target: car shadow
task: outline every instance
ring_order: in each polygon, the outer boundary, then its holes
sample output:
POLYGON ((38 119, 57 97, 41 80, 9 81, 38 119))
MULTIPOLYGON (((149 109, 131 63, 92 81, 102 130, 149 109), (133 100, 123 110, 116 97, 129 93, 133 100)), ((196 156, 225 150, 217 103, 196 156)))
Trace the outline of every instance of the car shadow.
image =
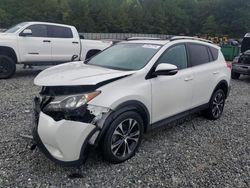
POLYGON ((238 79, 241 81, 248 83, 250 83, 250 76, 245 75, 243 76, 242 76, 238 79))

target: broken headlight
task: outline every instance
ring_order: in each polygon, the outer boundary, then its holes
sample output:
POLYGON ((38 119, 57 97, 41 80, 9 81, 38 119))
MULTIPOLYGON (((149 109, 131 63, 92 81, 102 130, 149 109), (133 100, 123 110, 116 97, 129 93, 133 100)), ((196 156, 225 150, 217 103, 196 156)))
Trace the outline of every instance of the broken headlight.
POLYGON ((60 96, 56 97, 45 107, 45 111, 69 111, 74 110, 83 106, 89 102, 101 93, 100 91, 94 91, 96 92, 92 92, 83 94, 67 96, 60 96))

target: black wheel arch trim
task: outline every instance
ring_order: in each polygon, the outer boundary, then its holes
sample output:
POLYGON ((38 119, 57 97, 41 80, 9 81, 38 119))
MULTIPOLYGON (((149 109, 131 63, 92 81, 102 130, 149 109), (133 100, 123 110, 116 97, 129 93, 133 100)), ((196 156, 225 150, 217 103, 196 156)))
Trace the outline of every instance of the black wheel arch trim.
POLYGON ((134 100, 130 100, 132 101, 127 101, 117 106, 113 111, 106 119, 102 128, 95 142, 95 145, 98 145, 103 138, 111 123, 120 115, 125 112, 130 111, 135 111, 139 113, 142 117, 144 124, 144 132, 146 132, 151 129, 150 124, 150 114, 146 106, 141 102, 134 100))
POLYGON ((0 46, 0 55, 5 55, 13 59, 15 62, 16 64, 18 61, 18 59, 17 54, 13 48, 6 46, 0 46))
POLYGON ((223 85, 227 86, 226 87, 226 94, 225 92, 226 99, 229 95, 230 91, 230 87, 227 81, 225 80, 221 80, 216 86, 211 95, 210 99, 210 101, 215 91, 219 89, 218 88, 222 86, 223 85))

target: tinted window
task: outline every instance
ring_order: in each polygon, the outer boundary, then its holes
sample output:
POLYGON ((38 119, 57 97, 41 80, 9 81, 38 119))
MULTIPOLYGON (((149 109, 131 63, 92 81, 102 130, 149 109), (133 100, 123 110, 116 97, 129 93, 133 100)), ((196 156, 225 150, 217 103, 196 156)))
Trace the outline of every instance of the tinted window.
POLYGON ((217 60, 218 58, 219 50, 215 48, 211 47, 209 47, 210 51, 212 55, 213 61, 217 60))
POLYGON ((48 26, 50 31, 49 34, 50 37, 57 38, 73 38, 73 35, 71 29, 67 27, 57 26, 48 26))
POLYGON ((167 50, 159 59, 157 63, 157 64, 166 63, 175 65, 179 68, 177 69, 182 69, 187 68, 187 59, 186 48, 184 44, 182 45, 175 46, 167 50))
POLYGON ((192 66, 195 66, 203 64, 210 62, 209 54, 208 52, 208 48, 206 46, 197 44, 190 44, 188 45, 189 47, 189 54, 190 62, 192 66))
POLYGON ((30 26, 26 29, 31 29, 32 33, 32 37, 45 37, 49 36, 47 34, 47 26, 45 25, 32 25, 30 26))

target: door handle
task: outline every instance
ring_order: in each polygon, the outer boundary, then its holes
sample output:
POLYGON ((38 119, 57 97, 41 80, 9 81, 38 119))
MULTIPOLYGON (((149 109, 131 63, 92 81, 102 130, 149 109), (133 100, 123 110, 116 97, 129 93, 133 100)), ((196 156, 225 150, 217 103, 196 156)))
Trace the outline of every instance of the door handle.
POLYGON ((219 74, 220 73, 216 71, 212 73, 214 74, 215 75, 219 74))
POLYGON ((78 44, 80 42, 73 41, 72 43, 74 44, 78 44))
POLYGON ((44 43, 50 43, 52 41, 48 40, 43 40, 44 43))
POLYGON ((193 80, 193 77, 191 76, 186 78, 185 77, 184 81, 189 81, 193 80))

